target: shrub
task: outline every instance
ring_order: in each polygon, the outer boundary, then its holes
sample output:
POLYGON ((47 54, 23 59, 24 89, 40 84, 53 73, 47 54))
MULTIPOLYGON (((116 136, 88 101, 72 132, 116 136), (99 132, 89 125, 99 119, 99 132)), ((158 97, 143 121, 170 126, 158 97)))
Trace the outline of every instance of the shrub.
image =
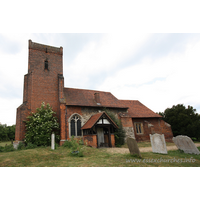
POLYGON ((57 149, 60 145, 57 143, 55 143, 55 149, 57 149))
MULTIPOLYGON (((25 144, 22 142, 20 142, 17 148, 17 150, 20 150, 32 149, 38 147, 36 145, 29 143, 28 143, 26 147, 25 144)), ((4 147, 0 146, 0 152, 8 152, 15 151, 16 150, 13 146, 13 144, 9 144, 11 145, 7 145, 4 147)))
POLYGON ((71 148, 72 146, 72 145, 71 141, 65 141, 63 145, 61 146, 64 147, 71 148))
POLYGON ((66 141, 65 142, 62 146, 65 147, 70 148, 70 155, 73 156, 83 157, 84 156, 83 153, 85 147, 82 142, 79 141, 81 140, 76 140, 73 135, 70 140, 66 141))
POLYGON ((28 143, 26 147, 26 149, 32 149, 37 148, 37 145, 30 143, 28 143))
POLYGON ((12 144, 8 145, 7 144, 4 148, 4 152, 6 152, 15 151, 15 150, 12 144))
POLYGON ((17 150, 25 150, 26 148, 25 149, 25 144, 23 142, 19 142, 18 147, 17 145, 17 150))
POLYGON ((115 123, 118 127, 118 130, 117 128, 114 134, 115 134, 115 146, 118 147, 119 147, 124 144, 125 138, 125 132, 123 128, 120 120, 116 118, 114 114, 109 110, 108 109, 104 109, 104 110, 108 115, 115 123))
POLYGON ((54 133, 55 133, 55 140, 58 144, 60 137, 58 132, 59 128, 59 125, 57 117, 54 115, 56 114, 52 109, 48 103, 45 107, 45 103, 42 103, 41 107, 36 110, 36 113, 32 113, 27 117, 27 121, 25 121, 26 125, 26 131, 25 140, 24 140, 26 144, 31 143, 38 146, 50 146, 51 142, 51 134, 54 133))
POLYGON ((2 146, 0 146, 0 152, 3 152, 4 151, 4 147, 2 146))

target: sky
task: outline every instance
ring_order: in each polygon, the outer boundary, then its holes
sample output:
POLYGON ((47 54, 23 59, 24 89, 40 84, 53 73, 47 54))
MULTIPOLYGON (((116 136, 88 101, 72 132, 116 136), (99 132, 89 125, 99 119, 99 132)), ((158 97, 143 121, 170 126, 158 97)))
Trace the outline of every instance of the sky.
POLYGON ((16 124, 16 108, 22 104, 23 98, 23 86, 24 76, 28 71, 28 40, 39 43, 57 47, 63 46, 63 66, 65 87, 105 91, 110 92, 119 99, 132 100, 138 100, 146 106, 155 112, 164 112, 164 110, 178 104, 191 105, 200 113, 200 95, 197 88, 200 84, 199 73, 200 61, 199 57, 200 47, 200 34, 180 33, 89 33, 30 33, 0 33, 0 123, 10 125, 16 124))

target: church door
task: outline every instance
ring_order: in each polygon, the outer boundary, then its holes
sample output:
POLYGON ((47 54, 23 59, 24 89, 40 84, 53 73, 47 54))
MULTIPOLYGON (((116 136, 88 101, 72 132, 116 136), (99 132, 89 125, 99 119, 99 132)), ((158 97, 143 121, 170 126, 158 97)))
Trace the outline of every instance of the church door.
POLYGON ((98 126, 97 131, 98 143, 98 147, 100 147, 101 143, 104 143, 104 137, 103 128, 99 128, 98 126))

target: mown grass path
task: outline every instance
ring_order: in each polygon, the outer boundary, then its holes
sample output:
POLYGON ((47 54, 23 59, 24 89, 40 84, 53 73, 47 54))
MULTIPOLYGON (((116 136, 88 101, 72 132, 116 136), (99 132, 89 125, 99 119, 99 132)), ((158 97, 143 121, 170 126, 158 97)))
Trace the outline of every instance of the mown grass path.
MULTIPOLYGON (((107 148, 107 152, 110 153, 118 153, 125 154, 129 153, 129 151, 128 147, 124 148, 107 148)), ((152 147, 146 146, 148 147, 140 147, 138 144, 140 152, 152 152, 152 147)), ((178 150, 178 149, 175 145, 171 145, 171 144, 167 146, 167 150, 169 151, 170 150, 178 150)), ((198 147, 200 147, 200 143, 196 143, 194 144, 198 147)))

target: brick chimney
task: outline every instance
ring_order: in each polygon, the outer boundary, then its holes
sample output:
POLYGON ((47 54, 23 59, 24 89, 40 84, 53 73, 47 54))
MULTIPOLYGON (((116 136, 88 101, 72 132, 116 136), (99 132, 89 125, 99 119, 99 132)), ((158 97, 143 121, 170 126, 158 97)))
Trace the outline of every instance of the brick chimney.
POLYGON ((97 104, 100 104, 100 97, 99 93, 94 93, 94 98, 97 104))

